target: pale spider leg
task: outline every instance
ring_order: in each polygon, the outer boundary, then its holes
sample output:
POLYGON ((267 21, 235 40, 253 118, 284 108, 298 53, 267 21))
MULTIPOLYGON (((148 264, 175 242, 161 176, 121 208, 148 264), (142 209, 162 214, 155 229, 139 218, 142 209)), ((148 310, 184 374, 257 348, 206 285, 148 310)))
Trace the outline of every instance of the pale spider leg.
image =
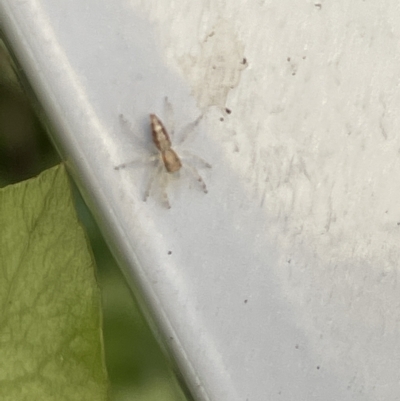
POLYGON ((137 124, 133 125, 123 114, 119 114, 119 117, 120 123, 124 131, 127 135, 132 136, 132 133, 135 137, 135 143, 140 150, 146 152, 150 151, 151 147, 151 145, 150 141, 146 140, 144 136, 140 134, 139 134, 142 130, 139 128, 137 124))
POLYGON ((156 178, 156 177, 160 176, 163 172, 163 167, 162 163, 159 163, 158 167, 155 169, 153 169, 149 177, 147 185, 144 193, 143 200, 144 201, 146 202, 150 194, 151 190, 151 189, 156 178))
MULTIPOLYGON (((194 160, 199 163, 200 168, 211 168, 212 166, 205 160, 197 155, 194 154, 189 151, 185 150, 180 150, 180 152, 179 153, 184 156, 187 155, 189 159, 190 158, 194 160)), ((187 157, 183 157, 184 159, 187 157)))
POLYGON ((171 206, 169 200, 167 189, 169 182, 170 176, 171 174, 170 173, 166 173, 163 171, 164 175, 160 176, 160 180, 161 184, 160 185, 161 189, 162 201, 165 206, 169 209, 171 208, 171 206))
POLYGON ((172 104, 169 101, 167 95, 164 99, 164 113, 166 124, 166 129, 167 129, 170 136, 171 137, 173 137, 175 128, 174 125, 174 112, 172 104))
POLYGON ((149 156, 142 156, 134 159, 128 162, 115 166, 114 169, 117 170, 123 169, 130 166, 134 164, 141 164, 154 162, 155 160, 159 159, 159 156, 157 155, 156 155, 148 157, 149 156))
POLYGON ((119 114, 119 118, 122 124, 127 126, 129 131, 132 132, 136 131, 135 130, 131 122, 128 120, 126 118, 123 114, 119 114))
POLYGON ((205 114, 201 114, 197 119, 190 123, 185 126, 181 131, 179 135, 178 144, 182 144, 188 137, 193 131, 198 124, 199 124, 202 119, 204 115, 205 114))
POLYGON ((200 185, 201 186, 204 193, 208 193, 207 187, 204 181, 200 175, 194 167, 187 164, 185 164, 186 169, 194 176, 196 180, 200 185))

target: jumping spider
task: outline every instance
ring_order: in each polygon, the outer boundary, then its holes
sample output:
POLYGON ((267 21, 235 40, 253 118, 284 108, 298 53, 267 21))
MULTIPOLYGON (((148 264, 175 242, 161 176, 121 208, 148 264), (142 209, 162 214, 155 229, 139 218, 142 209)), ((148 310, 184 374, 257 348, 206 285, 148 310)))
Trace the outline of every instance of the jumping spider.
MULTIPOLYGON (((208 192, 206 185, 204 181, 194 166, 188 163, 187 158, 194 160, 201 168, 211 168, 211 165, 199 157, 185 150, 179 151, 184 158, 180 157, 172 147, 170 137, 161 119, 156 114, 150 114, 150 121, 152 136, 152 140, 158 152, 145 158, 141 158, 142 161, 157 162, 157 168, 151 174, 148 181, 146 189, 142 200, 146 201, 150 194, 156 177, 160 177, 160 184, 162 191, 163 202, 167 208, 171 208, 167 191, 168 184, 171 177, 179 174, 182 168, 185 168, 191 175, 197 181, 204 193, 208 192), (182 164, 182 159, 185 162, 182 164)), ((190 132, 201 121, 202 115, 193 122, 187 125, 184 129, 185 133, 182 136, 181 143, 185 140, 190 132)), ((115 170, 123 169, 139 161, 136 159, 134 160, 114 167, 115 170)), ((128 123, 124 116, 120 114, 120 119, 124 124, 128 123)), ((165 98, 166 108, 170 107, 170 113, 172 107, 165 98)), ((174 130, 171 130, 171 136, 174 130)))

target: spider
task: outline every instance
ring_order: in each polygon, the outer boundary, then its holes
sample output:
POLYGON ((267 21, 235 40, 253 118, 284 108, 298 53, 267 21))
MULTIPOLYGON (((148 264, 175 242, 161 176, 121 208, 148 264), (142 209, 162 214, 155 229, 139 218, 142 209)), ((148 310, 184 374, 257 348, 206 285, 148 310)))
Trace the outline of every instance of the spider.
MULTIPOLYGON (((197 171, 195 167, 190 164, 185 159, 184 167, 181 158, 172 147, 171 141, 168 132, 160 118, 155 114, 150 114, 150 122, 153 142, 158 151, 157 154, 149 156, 146 161, 154 162, 158 162, 157 169, 151 173, 143 199, 145 202, 149 196, 156 177, 165 178, 160 180, 160 184, 162 188, 162 194, 163 202, 167 208, 171 208, 170 202, 168 197, 167 188, 170 178, 179 174, 182 168, 184 168, 193 176, 200 186, 204 193, 208 192, 207 187, 203 179, 197 171)), ((211 165, 199 157, 183 150, 180 154, 185 155, 194 160, 202 167, 211 169, 211 165)), ((182 142, 186 139, 187 134, 201 121, 202 115, 192 123, 185 127, 186 134, 181 141, 182 142)), ((119 170, 137 162, 137 159, 117 166, 113 169, 119 170)), ((124 116, 120 114, 120 118, 123 123, 128 123, 124 116)), ((168 99, 165 99, 167 107, 171 107, 168 103, 168 99)))

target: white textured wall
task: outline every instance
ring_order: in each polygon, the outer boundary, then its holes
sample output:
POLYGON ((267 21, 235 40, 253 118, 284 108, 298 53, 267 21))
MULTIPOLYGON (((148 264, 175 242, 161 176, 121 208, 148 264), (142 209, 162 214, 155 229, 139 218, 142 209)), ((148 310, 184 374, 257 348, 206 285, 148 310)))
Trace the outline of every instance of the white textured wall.
MULTIPOLYGON (((248 207, 258 209, 264 220, 263 227, 276 245, 279 261, 274 270, 283 296, 293 307, 298 327, 307 335, 308 343, 303 346, 312 351, 323 375, 334 375, 353 400, 397 400, 400 396, 400 294, 398 280, 400 253, 400 97, 399 87, 400 67, 400 6, 398 2, 340 1, 287 1, 254 1, 205 2, 201 4, 175 2, 165 7, 159 2, 145 1, 142 6, 154 21, 167 62, 184 77, 199 105, 214 116, 219 108, 229 107, 232 111, 223 124, 225 129, 216 128, 214 133, 225 149, 225 156, 240 179, 238 183, 247 194, 248 207), (248 66, 244 70, 240 62, 245 56, 248 66)), ((219 125, 215 118, 209 127, 219 125)))

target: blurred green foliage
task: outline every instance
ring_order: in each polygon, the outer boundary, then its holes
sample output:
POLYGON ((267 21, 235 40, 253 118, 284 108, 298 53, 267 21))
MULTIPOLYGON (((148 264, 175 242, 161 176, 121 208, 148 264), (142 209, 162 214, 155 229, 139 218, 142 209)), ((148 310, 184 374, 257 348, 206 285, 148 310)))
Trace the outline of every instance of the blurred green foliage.
MULTIPOLYGON (((79 194, 77 192, 76 201, 77 211, 88 233, 97 265, 98 277, 102 300, 105 354, 108 373, 111 383, 111 398, 116 401, 130 400, 147 401, 182 401, 186 399, 181 390, 167 360, 162 353, 158 344, 142 316, 125 280, 102 237, 91 215, 79 194)), ((37 175, 45 169, 59 163, 60 159, 51 144, 28 98, 20 86, 12 61, 0 38, 0 187, 24 180, 37 175)))
POLYGON ((0 189, 0 224, 2 231, 0 238, 0 302, 1 308, 0 323, 0 350, 1 360, 0 399, 16 401, 38 400, 42 401, 88 399, 95 401, 108 401, 109 383, 106 371, 101 332, 102 326, 100 303, 100 295, 95 277, 95 264, 82 226, 77 219, 68 177, 63 164, 46 170, 37 177, 0 189))

